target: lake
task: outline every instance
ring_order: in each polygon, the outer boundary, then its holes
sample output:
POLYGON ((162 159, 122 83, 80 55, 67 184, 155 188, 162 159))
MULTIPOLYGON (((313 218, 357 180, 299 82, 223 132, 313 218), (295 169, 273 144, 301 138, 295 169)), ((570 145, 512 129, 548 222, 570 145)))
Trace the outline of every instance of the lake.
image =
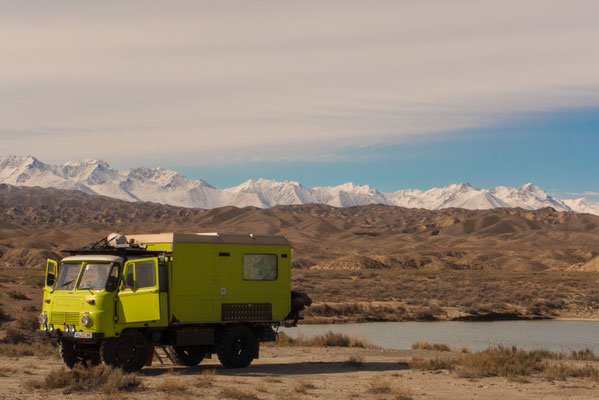
POLYGON ((546 349, 558 352, 566 352, 588 348, 599 355, 599 321, 559 320, 540 320, 534 321, 461 322, 449 321, 423 322, 391 322, 311 325, 301 325, 296 328, 281 328, 281 330, 292 337, 302 336, 307 337, 323 334, 329 331, 358 337, 380 347, 392 349, 410 349, 412 344, 419 341, 447 344, 453 349, 458 349, 464 345, 472 351, 479 351, 495 345, 514 346, 524 349, 546 349))

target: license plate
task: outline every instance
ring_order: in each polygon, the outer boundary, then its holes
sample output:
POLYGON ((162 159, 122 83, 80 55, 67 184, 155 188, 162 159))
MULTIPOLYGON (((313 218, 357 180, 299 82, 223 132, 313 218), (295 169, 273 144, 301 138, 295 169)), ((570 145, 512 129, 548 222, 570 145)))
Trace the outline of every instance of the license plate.
POLYGON ((92 338, 92 333, 90 332, 75 332, 74 335, 75 338, 85 338, 89 339, 92 338))

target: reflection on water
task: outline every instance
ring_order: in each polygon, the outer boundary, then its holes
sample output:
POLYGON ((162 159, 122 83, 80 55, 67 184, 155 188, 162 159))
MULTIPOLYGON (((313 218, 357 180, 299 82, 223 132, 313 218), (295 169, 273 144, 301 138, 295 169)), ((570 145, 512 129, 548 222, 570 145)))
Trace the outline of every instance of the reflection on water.
POLYGON ((455 349, 466 346, 473 351, 480 351, 494 345, 515 346, 528 350, 541 348, 559 352, 566 352, 588 348, 599 354, 599 321, 582 321, 544 320, 537 321, 462 322, 445 321, 433 322, 393 322, 313 325, 301 325, 296 328, 280 328, 284 332, 293 337, 300 335, 307 337, 331 331, 364 338, 374 345, 392 349, 409 349, 413 343, 420 341, 446 344, 455 349))

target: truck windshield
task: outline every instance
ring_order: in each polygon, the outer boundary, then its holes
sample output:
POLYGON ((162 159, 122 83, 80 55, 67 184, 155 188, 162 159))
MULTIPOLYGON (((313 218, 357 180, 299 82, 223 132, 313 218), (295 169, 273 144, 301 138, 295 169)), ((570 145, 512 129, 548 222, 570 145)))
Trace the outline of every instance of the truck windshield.
POLYGON ((63 263, 57 280, 54 286, 54 290, 71 290, 73 289, 80 271, 82 263, 63 263))
POLYGON ((82 277, 81 277, 78 289, 90 289, 99 290, 104 289, 109 275, 112 264, 108 263, 89 263, 84 266, 82 277))

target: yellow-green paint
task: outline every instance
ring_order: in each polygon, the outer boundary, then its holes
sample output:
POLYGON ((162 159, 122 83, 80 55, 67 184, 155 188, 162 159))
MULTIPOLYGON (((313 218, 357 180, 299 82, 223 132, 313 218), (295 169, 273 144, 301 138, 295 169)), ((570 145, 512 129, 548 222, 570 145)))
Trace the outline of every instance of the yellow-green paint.
MULTIPOLYGON (((125 288, 122 282, 116 291, 77 289, 77 281, 73 290, 57 290, 52 293, 52 287, 44 287, 44 298, 43 310, 52 321, 52 315, 78 315, 77 331, 102 332, 107 338, 117 335, 125 328, 146 326, 153 327, 162 327, 175 323, 220 323, 222 303, 272 303, 272 321, 282 321, 290 310, 291 268, 291 247, 286 245, 227 244, 174 242, 170 243, 147 243, 147 250, 161 250, 167 253, 163 264, 167 279, 167 291, 160 292, 158 276, 155 287, 139 289, 125 288), (242 259, 244 254, 276 254, 278 262, 278 275, 275 281, 247 281, 242 279, 242 259), (82 326, 80 320, 83 313, 89 313, 92 323, 88 328, 82 326), (88 304, 91 299, 94 304, 88 304)), ((126 272, 130 263, 124 263, 122 272, 126 272)), ((49 260, 47 269, 54 265, 49 260)))
POLYGON ((123 276, 127 276, 128 271, 131 270, 135 281, 137 281, 136 270, 133 265, 142 262, 150 262, 154 264, 155 278, 155 286, 139 288, 135 286, 132 288, 126 287, 122 282, 118 295, 118 301, 116 302, 117 322, 120 324, 125 324, 139 322, 157 321, 161 318, 160 310, 158 264, 157 258, 146 258, 144 259, 136 259, 125 263, 123 270, 123 276))

